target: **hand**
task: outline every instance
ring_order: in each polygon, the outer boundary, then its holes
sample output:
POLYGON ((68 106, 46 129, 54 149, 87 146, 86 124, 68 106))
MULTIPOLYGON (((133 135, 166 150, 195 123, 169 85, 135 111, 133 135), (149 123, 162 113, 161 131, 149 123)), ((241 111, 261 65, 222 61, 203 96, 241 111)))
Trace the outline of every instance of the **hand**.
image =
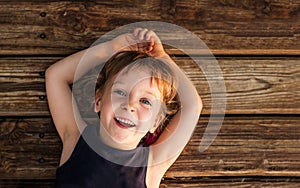
POLYGON ((118 51, 122 50, 123 51, 139 51, 147 53, 149 56, 156 57, 164 57, 168 56, 163 47, 159 38, 154 31, 143 28, 137 28, 132 32, 134 33, 128 33, 117 36, 117 37, 110 41, 111 47, 112 50, 118 51))
POLYGON ((144 52, 153 57, 164 57, 167 55, 159 38, 154 31, 143 28, 136 28, 133 33, 134 38, 135 37, 137 45, 138 51, 140 51, 144 52))

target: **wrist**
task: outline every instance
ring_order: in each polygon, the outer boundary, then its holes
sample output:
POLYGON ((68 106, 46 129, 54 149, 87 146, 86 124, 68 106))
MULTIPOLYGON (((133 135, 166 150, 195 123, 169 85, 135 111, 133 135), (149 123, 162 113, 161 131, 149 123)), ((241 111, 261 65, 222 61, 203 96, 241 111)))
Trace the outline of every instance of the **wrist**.
POLYGON ((119 43, 117 43, 113 40, 115 39, 108 41, 106 43, 106 55, 107 53, 110 57, 111 56, 115 53, 120 50, 121 47, 117 44, 119 43))
POLYGON ((158 59, 160 59, 164 61, 164 62, 171 63, 171 64, 175 63, 173 59, 166 53, 162 54, 161 55, 156 57, 158 59))

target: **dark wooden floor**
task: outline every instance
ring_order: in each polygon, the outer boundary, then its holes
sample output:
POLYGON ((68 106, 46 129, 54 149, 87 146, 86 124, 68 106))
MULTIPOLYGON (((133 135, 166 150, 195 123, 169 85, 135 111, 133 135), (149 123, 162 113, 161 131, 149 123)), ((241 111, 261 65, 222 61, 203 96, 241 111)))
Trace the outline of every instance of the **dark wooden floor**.
MULTIPOLYGON (((69 1, 38 2, 30 0, 22 1, 0 1, 0 187, 53 187, 61 149, 61 143, 50 117, 44 83, 44 72, 47 67, 70 54, 90 46, 94 41, 107 32, 125 24, 141 21, 161 21, 173 23, 192 31, 202 39, 216 56, 223 74, 227 92, 227 106, 225 119, 218 135, 210 147, 205 152, 199 152, 199 144, 209 119, 212 101, 209 88, 204 74, 190 65, 192 61, 178 50, 169 47, 168 52, 174 56, 178 64, 192 80, 204 101, 204 110, 192 139, 179 158, 166 174, 162 182, 161 187, 275 187, 295 188, 300 186, 300 36, 300 0, 199 0, 175 1, 168 0, 130 1, 101 1, 97 2, 69 1)), ((171 37, 166 40, 177 40, 171 37)))

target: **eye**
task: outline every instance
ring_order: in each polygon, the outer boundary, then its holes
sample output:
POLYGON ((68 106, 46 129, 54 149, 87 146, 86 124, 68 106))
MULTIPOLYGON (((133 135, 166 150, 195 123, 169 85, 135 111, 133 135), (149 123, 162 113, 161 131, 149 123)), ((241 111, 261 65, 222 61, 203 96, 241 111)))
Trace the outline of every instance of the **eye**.
POLYGON ((116 90, 113 92, 121 96, 126 96, 126 92, 125 92, 121 90, 116 90))
POLYGON ((143 104, 148 105, 146 106, 151 106, 152 105, 151 102, 147 99, 142 98, 141 100, 140 98, 140 102, 143 104))

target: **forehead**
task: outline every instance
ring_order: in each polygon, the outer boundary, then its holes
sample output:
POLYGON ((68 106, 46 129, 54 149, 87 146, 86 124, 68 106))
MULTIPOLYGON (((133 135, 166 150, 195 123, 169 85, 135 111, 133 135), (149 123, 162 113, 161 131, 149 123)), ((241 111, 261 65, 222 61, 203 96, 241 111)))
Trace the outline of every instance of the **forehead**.
POLYGON ((135 68, 125 69, 124 69, 118 73, 115 79, 115 81, 122 80, 131 83, 131 82, 135 82, 147 79, 150 79, 152 77, 152 73, 148 70, 146 70, 142 68, 134 67, 135 68))
POLYGON ((112 85, 121 85, 126 86, 127 89, 137 89, 143 91, 147 93, 151 93, 158 97, 162 94, 161 93, 158 88, 157 84, 153 79, 153 77, 150 71, 140 70, 142 69, 133 68, 135 69, 131 69, 128 71, 122 71, 117 75, 112 83, 112 85))

